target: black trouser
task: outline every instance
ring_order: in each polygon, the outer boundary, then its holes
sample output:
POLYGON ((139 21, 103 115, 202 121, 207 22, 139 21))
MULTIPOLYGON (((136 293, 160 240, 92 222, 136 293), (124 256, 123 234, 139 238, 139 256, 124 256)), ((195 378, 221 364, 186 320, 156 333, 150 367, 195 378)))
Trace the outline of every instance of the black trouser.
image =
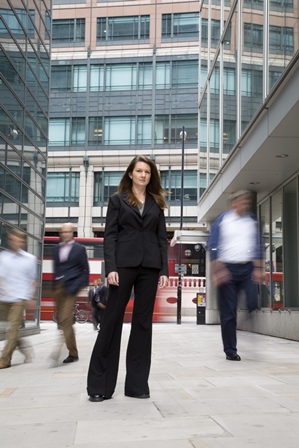
POLYGON ((237 337, 236 333, 237 321, 237 310, 238 296, 240 289, 245 292, 247 307, 250 312, 257 308, 257 293, 258 291, 257 284, 253 284, 252 277, 253 266, 252 261, 244 264, 237 264, 227 263, 226 265, 231 274, 231 280, 219 287, 219 303, 221 324, 221 328, 224 352, 228 355, 237 352, 237 337))
POLYGON ((105 309, 100 308, 96 306, 92 309, 92 320, 94 327, 97 327, 98 324, 101 324, 103 317, 103 316, 105 309))
POLYGON ((151 358, 152 330, 152 317, 158 281, 159 270, 146 268, 141 266, 133 268, 118 268, 119 286, 109 286, 109 297, 105 311, 105 317, 101 326, 92 354, 89 368, 87 390, 89 395, 103 395, 109 399, 114 392, 118 373, 122 328, 125 309, 131 294, 132 287, 134 287, 134 304, 130 336, 127 349, 126 364, 127 373, 125 383, 125 393, 132 395, 140 395, 144 393, 149 393, 148 379, 150 370, 151 358))

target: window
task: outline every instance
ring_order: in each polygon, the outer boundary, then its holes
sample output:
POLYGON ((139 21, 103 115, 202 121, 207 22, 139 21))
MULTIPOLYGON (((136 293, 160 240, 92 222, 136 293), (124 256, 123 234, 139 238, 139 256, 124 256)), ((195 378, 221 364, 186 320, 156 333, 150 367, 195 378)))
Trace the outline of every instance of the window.
MULTIPOLYGON (((218 45, 220 38, 220 20, 217 20, 213 19, 210 21, 211 25, 211 45, 215 47, 216 46, 218 45)), ((208 29, 209 31, 208 25, 209 21, 208 20, 203 18, 201 21, 201 41, 203 45, 207 45, 208 43, 208 29)))
POLYGON ((135 117, 108 117, 105 119, 104 130, 104 145, 114 145, 121 144, 126 145, 131 144, 135 144, 135 117))
POLYGON ((80 173, 74 172, 48 172, 47 179, 47 205, 51 205, 51 203, 66 202, 79 203, 79 195, 80 173))
POLYGON ((137 124, 137 143, 140 144, 150 144, 151 142, 151 128, 152 130, 151 121, 151 117, 149 116, 140 116, 142 117, 138 117, 137 124))
POLYGON ((257 96, 261 97, 263 90, 263 74, 262 69, 260 70, 248 69, 242 69, 241 86, 241 92, 242 96, 250 97, 257 96))
MULTIPOLYGON (((205 191, 207 187, 207 174, 205 173, 200 173, 199 176, 199 193, 200 197, 202 196, 205 191)), ((210 173, 209 176, 210 184, 213 179, 215 175, 214 173, 210 173)))
POLYGON ((0 61, 1 73, 4 78, 12 85, 20 85, 24 84, 22 79, 15 68, 3 52, 1 48, 0 50, 0 61))
POLYGON ((5 20, 9 30, 17 37, 25 39, 25 35, 23 29, 25 30, 29 37, 34 37, 34 28, 33 24, 27 16, 28 12, 32 17, 34 21, 35 11, 30 9, 27 13, 27 10, 18 8, 15 9, 15 13, 13 10, 9 9, 0 8, 0 16, 1 14, 4 20, 3 22, 0 18, 0 35, 10 37, 9 33, 4 23, 5 20))
POLYGON ((130 64, 108 64, 106 67, 106 71, 104 74, 105 66, 95 65, 91 65, 90 76, 90 91, 102 90, 106 90, 110 91, 117 90, 148 89, 152 89, 152 63, 132 63, 130 64), (104 76, 105 78, 105 87, 104 84, 104 76))
MULTIPOLYGON (((210 123, 210 136, 209 134, 210 142, 210 146, 211 152, 218 152, 219 148, 219 121, 211 118, 210 123), (215 147, 216 151, 212 149, 215 147)), ((201 119, 200 122, 200 147, 202 152, 205 152, 207 147, 207 123, 206 119, 201 119)))
POLYGON ((71 89, 71 66, 56 66, 56 65, 51 67, 51 90, 52 92, 61 91, 70 91, 71 89))
POLYGON ((258 9, 263 9, 264 4, 264 0, 244 0, 244 4, 245 8, 258 9))
POLYGON ((294 2, 294 0, 270 0, 270 9, 288 9, 293 10, 294 2))
POLYGON ((223 125, 223 150, 224 154, 229 154, 236 142, 236 122, 232 120, 224 120, 223 125))
POLYGON ((282 27, 270 25, 269 30, 269 46, 270 52, 275 53, 289 53, 293 54, 294 50, 294 31, 292 27, 282 27))
POLYGON ((180 143, 181 141, 180 132, 182 131, 182 127, 185 126, 185 131, 187 132, 187 136, 186 143, 197 143, 197 131, 198 127, 197 122, 197 114, 190 114, 188 115, 172 115, 170 116, 166 115, 156 116, 155 121, 155 143, 159 144, 180 143))
POLYGON ((251 70, 247 69, 242 69, 241 82, 241 95, 250 97, 251 95, 251 84, 252 86, 251 79, 251 70))
POLYGON ((74 117, 76 118, 72 118, 72 136, 71 141, 72 145, 84 145, 85 143, 85 117, 74 117))
POLYGON ((140 16, 114 17, 101 17, 97 18, 97 42, 122 41, 128 41, 128 43, 132 43, 132 41, 140 40, 149 39, 150 25, 150 15, 142 15, 140 16))
POLYGON ((162 14, 162 39, 169 38, 189 38, 199 39, 199 12, 193 13, 182 13, 166 14, 162 14))
POLYGON ((104 66, 102 65, 91 65, 90 70, 90 90, 93 91, 103 91, 104 87, 104 66))
MULTIPOLYGON (((169 202, 181 200, 181 171, 175 170, 171 171, 161 171, 161 178, 162 188, 166 191, 167 195, 166 198, 169 202)), ((189 170, 184 172, 184 201, 197 201, 197 170, 189 170)))
POLYGON ((140 144, 151 144, 151 117, 143 116, 137 117, 109 117, 105 118, 104 131, 104 145, 126 145, 139 143, 140 144))
POLYGON ((197 87, 198 83, 198 60, 192 60, 188 61, 172 61, 172 87, 176 88, 177 87, 197 87))
POLYGON ((244 23, 244 48, 249 51, 261 51, 263 47, 263 25, 260 25, 252 23, 244 23))
POLYGON ((73 78, 73 91, 76 92, 86 91, 87 85, 87 66, 85 65, 75 65, 73 71, 74 69, 73 78))
POLYGON ((98 205, 103 202, 107 202, 110 196, 114 194, 117 190, 118 186, 123 175, 123 173, 119 172, 107 172, 101 171, 103 172, 94 172, 94 205, 98 205))
POLYGON ((165 89, 170 88, 170 62, 158 62, 156 65, 156 88, 165 89))
POLYGON ((89 119, 88 144, 91 145, 97 145, 102 144, 103 131, 102 128, 102 117, 90 117, 89 119))
POLYGON ((140 62, 138 68, 138 88, 141 89, 151 89, 152 87, 152 63, 144 63, 140 62))
MULTIPOLYGON (((28 189, 20 181, 21 179, 30 185, 30 167, 23 166, 23 170, 20 163, 16 165, 6 165, 15 175, 14 177, 9 171, 7 171, 2 167, 0 167, 0 188, 5 189, 6 193, 12 196, 16 199, 21 201, 23 204, 28 203, 28 189)), ((9 202, 9 199, 5 196, 3 196, 5 202, 9 202)))
POLYGON ((70 142, 70 119, 64 118, 52 118, 49 122, 49 146, 69 146, 70 142))
MULTIPOLYGON (((219 94, 220 78, 220 76, 219 67, 215 67, 212 73, 210 80, 210 93, 213 94, 219 94)), ((203 90, 205 82, 206 82, 208 74, 207 71, 207 67, 202 65, 201 70, 201 75, 200 79, 201 83, 201 91, 203 90)))
MULTIPOLYGON (((279 10, 288 8, 289 9, 293 9, 293 0, 270 0, 270 9, 273 10, 279 10)), ((264 0, 245 0, 244 4, 246 8, 250 8, 257 9, 255 8, 263 9, 264 4, 264 0)))
POLYGON ((75 117, 71 119, 65 118, 51 118, 49 124, 49 146, 69 146, 70 142, 74 145, 85 145, 85 117, 75 117))
POLYGON ((79 18, 77 19, 54 19, 52 23, 52 43, 85 43, 85 18, 79 18))
POLYGON ((283 68, 280 68, 276 67, 276 69, 270 67, 269 70, 269 89, 271 90, 282 74, 283 70, 283 68))
POLYGON ((225 96, 226 95, 235 95, 236 84, 235 75, 235 70, 236 69, 232 68, 225 67, 224 69, 223 78, 224 76, 223 83, 223 87, 225 96))
POLYGON ((159 89, 177 88, 184 87, 197 87, 198 83, 198 60, 191 60, 189 61, 179 61, 157 62, 156 67, 156 88, 159 89))
POLYGON ((106 90, 129 90, 136 89, 137 63, 133 64, 115 64, 107 65, 106 70, 106 90))
POLYGON ((211 119, 210 122, 210 148, 214 148, 217 149, 217 153, 219 149, 219 121, 214 119, 211 119))

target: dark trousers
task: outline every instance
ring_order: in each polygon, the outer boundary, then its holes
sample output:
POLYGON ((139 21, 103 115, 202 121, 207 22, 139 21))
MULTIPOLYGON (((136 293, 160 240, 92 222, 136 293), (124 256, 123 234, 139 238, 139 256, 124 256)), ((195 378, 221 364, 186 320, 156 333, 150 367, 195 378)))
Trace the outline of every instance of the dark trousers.
POLYGON ((258 290, 257 285, 252 282, 252 278, 253 264, 250 262, 245 264, 226 264, 231 274, 231 278, 230 282, 224 284, 219 287, 219 302, 222 338, 224 351, 227 355, 237 352, 237 338, 236 334, 237 320, 237 311, 238 295, 241 290, 244 290, 246 298, 247 307, 250 312, 257 308, 257 294, 258 290))
POLYGON ((97 327, 102 322, 105 309, 102 309, 96 306, 92 308, 92 320, 94 327, 97 327))
POLYGON ((148 379, 150 370, 151 360, 152 330, 152 318, 158 281, 159 270, 146 268, 141 266, 133 268, 119 268, 119 286, 109 286, 109 297, 105 311, 105 315, 91 357, 88 375, 87 390, 89 395, 103 395, 107 398, 111 397, 115 389, 118 372, 122 328, 125 309, 131 294, 132 287, 134 287, 134 304, 131 328, 126 357, 126 366, 125 393, 132 395, 140 395, 144 393, 149 393, 148 379))

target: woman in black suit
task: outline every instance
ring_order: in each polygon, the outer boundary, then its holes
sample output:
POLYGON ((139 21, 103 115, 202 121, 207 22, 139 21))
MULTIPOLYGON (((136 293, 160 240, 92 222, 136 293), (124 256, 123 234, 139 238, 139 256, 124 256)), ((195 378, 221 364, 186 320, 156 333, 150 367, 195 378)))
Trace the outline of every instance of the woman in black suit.
POLYGON ((89 366, 87 390, 90 401, 98 402, 111 398, 115 389, 118 371, 122 328, 125 309, 134 287, 134 305, 131 328, 126 357, 125 395, 137 398, 150 398, 148 380, 151 362, 152 318, 157 287, 163 288, 168 285, 167 238, 164 211, 167 208, 157 168, 154 162, 147 157, 137 156, 130 163, 119 185, 118 192, 110 198, 108 206, 104 239, 104 253, 106 274, 109 285, 109 295, 104 319, 93 350, 89 366))

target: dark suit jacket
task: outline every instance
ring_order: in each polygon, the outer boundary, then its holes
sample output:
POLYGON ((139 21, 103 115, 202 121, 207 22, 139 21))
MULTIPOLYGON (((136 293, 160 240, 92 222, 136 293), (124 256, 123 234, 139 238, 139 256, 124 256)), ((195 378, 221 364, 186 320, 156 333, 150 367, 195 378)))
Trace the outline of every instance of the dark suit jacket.
POLYGON ((140 265, 150 268, 158 268, 160 271, 160 275, 168 275, 168 270, 167 253, 168 247, 164 213, 149 193, 147 194, 142 217, 137 206, 133 206, 128 203, 126 193, 120 193, 112 196, 109 201, 106 219, 106 224, 104 238, 104 252, 106 276, 113 271, 117 271, 119 267, 135 267, 140 265))
POLYGON ((97 289, 93 286, 89 289, 88 296, 88 303, 92 304, 93 299, 95 295, 95 290, 97 289))
POLYGON ((67 260, 63 262, 60 262, 59 255, 59 244, 55 246, 54 251, 54 279, 61 277, 65 288, 68 293, 72 294, 76 294, 84 287, 89 283, 89 265, 85 247, 78 243, 74 242, 71 249, 67 260))
POLYGON ((107 300, 109 292, 109 288, 104 285, 99 285, 101 286, 97 287, 97 291, 93 298, 92 303, 93 308, 97 308, 99 310, 101 310, 101 308, 98 308, 97 307, 97 303, 99 302, 103 304, 105 307, 107 304, 107 300))

